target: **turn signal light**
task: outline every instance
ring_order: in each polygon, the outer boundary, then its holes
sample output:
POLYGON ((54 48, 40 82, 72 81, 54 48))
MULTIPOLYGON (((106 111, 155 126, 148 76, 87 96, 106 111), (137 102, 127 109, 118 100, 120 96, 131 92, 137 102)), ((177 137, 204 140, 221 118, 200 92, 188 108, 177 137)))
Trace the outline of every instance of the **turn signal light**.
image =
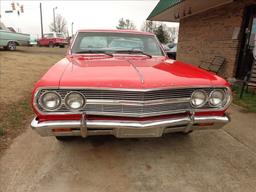
POLYGON ((52 130, 54 132, 70 132, 73 130, 70 128, 57 128, 52 130))

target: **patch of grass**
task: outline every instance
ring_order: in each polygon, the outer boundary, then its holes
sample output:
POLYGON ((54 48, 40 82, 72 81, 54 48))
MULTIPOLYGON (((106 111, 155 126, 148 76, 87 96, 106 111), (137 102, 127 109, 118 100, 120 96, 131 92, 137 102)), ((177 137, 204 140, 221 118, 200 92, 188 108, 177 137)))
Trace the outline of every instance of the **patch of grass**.
POLYGON ((24 126, 28 118, 28 117, 32 116, 33 113, 30 106, 30 101, 29 97, 27 98, 22 100, 16 103, 12 104, 4 104, 2 105, 3 107, 0 114, 0 120, 1 118, 0 125, 0 136, 2 136, 9 132, 15 133, 16 132, 22 129, 24 129, 25 126, 24 126))
POLYGON ((249 90, 247 93, 245 90, 243 97, 240 99, 241 86, 237 86, 237 85, 232 87, 234 92, 234 96, 233 101, 234 103, 247 109, 249 111, 247 112, 252 112, 256 113, 256 93, 252 94, 254 93, 252 92, 256 90, 249 90))

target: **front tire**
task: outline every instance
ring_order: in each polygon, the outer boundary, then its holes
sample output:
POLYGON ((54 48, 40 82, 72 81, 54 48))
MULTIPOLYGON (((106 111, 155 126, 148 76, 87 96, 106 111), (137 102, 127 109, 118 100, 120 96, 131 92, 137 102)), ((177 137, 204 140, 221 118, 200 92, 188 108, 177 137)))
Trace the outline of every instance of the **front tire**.
POLYGON ((189 135, 194 131, 192 130, 191 130, 187 132, 181 132, 181 134, 185 136, 189 135))
POLYGON ((72 140, 72 137, 70 136, 55 136, 56 139, 61 142, 66 142, 72 140))
POLYGON ((8 42, 7 46, 5 48, 10 51, 15 51, 16 49, 16 43, 14 42, 8 42))
POLYGON ((53 42, 49 42, 49 47, 52 48, 54 47, 54 43, 53 42))

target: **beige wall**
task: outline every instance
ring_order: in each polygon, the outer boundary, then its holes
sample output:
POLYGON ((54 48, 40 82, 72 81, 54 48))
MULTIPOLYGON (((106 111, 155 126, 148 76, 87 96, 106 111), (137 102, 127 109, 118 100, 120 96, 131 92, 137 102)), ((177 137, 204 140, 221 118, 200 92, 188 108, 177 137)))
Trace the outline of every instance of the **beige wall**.
POLYGON ((217 8, 208 11, 188 18, 183 19, 180 23, 179 40, 177 55, 177 60, 179 60, 197 65, 199 65, 204 61, 210 61, 216 56, 221 56, 225 57, 227 61, 225 65, 220 73, 220 75, 226 78, 235 76, 235 69, 239 51, 240 40, 236 40, 232 39, 233 34, 235 29, 240 28, 242 24, 244 12, 244 7, 248 4, 256 2, 256 1, 244 0, 245 1, 240 0, 230 4, 217 8))

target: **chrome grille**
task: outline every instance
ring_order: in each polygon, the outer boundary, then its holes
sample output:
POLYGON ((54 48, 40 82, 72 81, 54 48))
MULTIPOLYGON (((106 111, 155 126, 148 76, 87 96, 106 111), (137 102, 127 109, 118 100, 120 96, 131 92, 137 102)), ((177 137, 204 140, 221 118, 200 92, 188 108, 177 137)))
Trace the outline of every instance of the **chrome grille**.
POLYGON ((179 103, 175 104, 163 104, 159 105, 143 106, 132 106, 114 105, 105 105, 107 106, 91 105, 89 103, 87 107, 86 105, 86 111, 91 111, 98 112, 96 111, 121 113, 127 114, 136 113, 139 117, 141 113, 156 113, 161 112, 176 111, 177 109, 182 110, 187 110, 190 106, 190 104, 188 103, 179 103))
MULTIPOLYGON (((189 100, 193 91, 201 89, 201 88, 187 88, 185 89, 174 89, 152 90, 147 91, 133 90, 127 90, 91 89, 50 89, 51 91, 55 91, 59 93, 63 101, 62 105, 58 111, 52 112, 48 112, 46 111, 38 105, 38 109, 42 112, 51 114, 62 113, 67 113, 74 114, 74 112, 70 112, 68 108, 65 107, 64 100, 65 96, 72 91, 77 91, 84 95, 87 100, 87 103, 84 109, 82 109, 79 113, 83 112, 83 111, 90 115, 101 115, 116 116, 139 117, 144 117, 178 113, 183 112, 190 111, 192 108, 190 104, 189 100), (106 103, 103 101, 121 101, 116 103, 106 103), (93 102, 97 99, 98 103, 93 102)), ((38 92, 36 97, 38 101, 38 99, 45 91, 49 91, 49 89, 43 89, 38 92)), ((205 91, 209 94, 214 88, 202 88, 205 91)), ((209 105, 204 107, 209 108, 209 105)))
POLYGON ((76 91, 80 92, 84 95, 85 95, 87 99, 99 99, 120 100, 129 100, 140 101, 157 100, 169 98, 169 99, 172 98, 189 97, 195 89, 190 88, 192 89, 176 89, 158 90, 145 92, 141 91, 131 91, 111 90, 101 90, 81 89, 83 90, 75 89, 69 90, 65 89, 59 90, 61 89, 52 89, 58 92, 64 98, 66 94, 70 92, 71 91, 76 91))

